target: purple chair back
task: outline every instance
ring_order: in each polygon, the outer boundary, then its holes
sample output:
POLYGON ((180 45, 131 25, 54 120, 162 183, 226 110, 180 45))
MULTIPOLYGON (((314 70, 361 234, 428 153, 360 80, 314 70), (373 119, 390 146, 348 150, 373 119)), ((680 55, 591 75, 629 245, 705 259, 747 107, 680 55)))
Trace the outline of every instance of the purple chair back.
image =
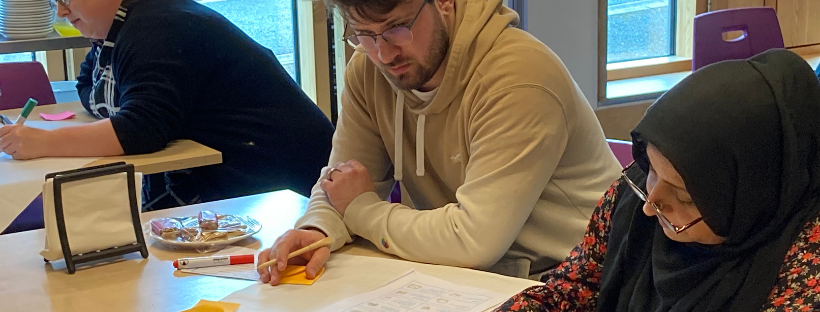
POLYGON ((612 139, 607 139, 607 143, 621 165, 624 168, 633 162, 632 149, 632 142, 612 139))
POLYGON ((15 62, 11 63, 0 63, 0 110, 22 108, 30 97, 38 101, 38 105, 55 104, 56 102, 48 77, 42 64, 38 62, 15 62))
POLYGON ((401 192, 400 183, 396 182, 387 199, 389 203, 401 203, 401 192))
POLYGON ((773 48, 785 48, 780 27, 775 10, 769 7, 754 7, 722 10, 705 13, 698 15, 694 18, 694 34, 692 67, 693 71, 710 64, 731 59, 745 59, 773 48), (731 31, 741 31, 742 35, 736 39, 728 41, 723 40, 723 34, 731 31))

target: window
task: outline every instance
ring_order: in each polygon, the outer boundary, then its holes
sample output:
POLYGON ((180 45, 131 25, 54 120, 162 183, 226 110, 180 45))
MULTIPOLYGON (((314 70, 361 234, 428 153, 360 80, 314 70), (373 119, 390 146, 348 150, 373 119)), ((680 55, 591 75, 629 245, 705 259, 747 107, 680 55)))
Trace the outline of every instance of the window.
POLYGON ((220 13, 260 44, 272 50, 279 61, 292 77, 296 80, 298 70, 296 52, 294 19, 295 13, 293 0, 199 0, 198 2, 220 13))
POLYGON ((21 53, 0 54, 0 62, 24 62, 31 61, 35 60, 34 53, 28 52, 24 52, 22 53, 21 53))
POLYGON ((697 14, 707 12, 708 5, 712 0, 599 0, 600 31, 605 31, 606 36, 599 36, 599 68, 598 99, 599 105, 606 105, 650 99, 665 91, 689 73, 691 66, 694 18, 697 14))
POLYGON ((674 55, 675 49, 675 1, 671 0, 608 0, 607 11, 607 63, 613 63, 674 55))

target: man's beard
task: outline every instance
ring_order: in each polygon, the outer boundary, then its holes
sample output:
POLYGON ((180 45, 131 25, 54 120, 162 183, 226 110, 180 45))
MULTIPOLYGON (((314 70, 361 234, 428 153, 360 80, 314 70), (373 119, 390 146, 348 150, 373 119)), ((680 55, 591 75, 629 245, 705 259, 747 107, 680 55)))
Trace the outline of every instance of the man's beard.
POLYGON ((404 90, 418 90, 434 76, 446 58, 449 47, 449 36, 440 20, 436 19, 435 31, 431 46, 423 63, 416 64, 417 72, 409 71, 401 74, 397 77, 389 73, 385 68, 393 67, 405 63, 405 59, 398 57, 388 64, 384 64, 379 67, 382 73, 395 84, 397 88, 404 90))

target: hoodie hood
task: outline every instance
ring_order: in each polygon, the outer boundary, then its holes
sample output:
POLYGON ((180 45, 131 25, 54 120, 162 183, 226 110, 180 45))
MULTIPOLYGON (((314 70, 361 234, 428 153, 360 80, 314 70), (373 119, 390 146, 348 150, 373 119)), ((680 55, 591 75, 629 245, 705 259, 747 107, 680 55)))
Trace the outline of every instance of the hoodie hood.
MULTIPOLYGON (((421 105, 414 107, 408 107, 411 112, 421 115, 429 115, 439 113, 446 109, 466 87, 483 59, 493 46, 497 37, 508 27, 518 25, 519 17, 516 12, 502 5, 503 0, 456 0, 455 10, 456 18, 453 31, 450 37, 450 46, 447 57, 445 75, 436 95, 428 105, 421 105)), ((407 90, 399 90, 407 96, 420 102, 417 97, 407 90)))
MULTIPOLYGON (((420 116, 417 120, 416 147, 416 173, 419 177, 424 175, 424 131, 426 119, 426 115, 436 114, 445 110, 468 85, 480 63, 493 46, 496 39, 505 28, 519 24, 519 18, 516 12, 502 5, 502 0, 457 0, 455 6, 456 18, 453 31, 450 37, 450 46, 447 57, 445 74, 442 83, 437 89, 435 97, 428 103, 420 105, 408 105, 409 111, 420 116)), ((417 103, 422 101, 409 90, 398 90, 391 80, 385 77, 390 83, 397 95, 395 111, 395 168, 402 168, 403 161, 402 157, 403 115, 406 97, 414 98, 417 103)), ((394 179, 400 181, 403 177, 400 169, 394 172, 394 179)))

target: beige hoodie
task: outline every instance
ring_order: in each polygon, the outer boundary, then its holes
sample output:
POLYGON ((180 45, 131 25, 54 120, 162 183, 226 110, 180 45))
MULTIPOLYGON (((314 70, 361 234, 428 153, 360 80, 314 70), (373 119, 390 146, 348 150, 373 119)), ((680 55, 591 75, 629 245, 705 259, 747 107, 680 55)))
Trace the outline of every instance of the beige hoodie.
POLYGON ((341 112, 333 142, 329 165, 356 159, 368 168, 378 191, 359 195, 347 208, 344 218, 332 207, 318 183, 314 188, 306 213, 297 223, 297 228, 317 227, 336 240, 330 250, 337 250, 357 235, 373 242, 381 251, 414 261, 481 269, 518 277, 532 277, 563 260, 581 239, 597 201, 619 174, 620 166, 608 147, 594 112, 560 60, 550 49, 526 32, 509 26, 518 23, 517 13, 501 5, 502 0, 457 0, 455 29, 443 82, 432 101, 426 104, 411 92, 396 90, 366 55, 358 53, 353 56, 346 70, 341 112), (415 208, 384 201, 396 180, 401 180, 415 208))

